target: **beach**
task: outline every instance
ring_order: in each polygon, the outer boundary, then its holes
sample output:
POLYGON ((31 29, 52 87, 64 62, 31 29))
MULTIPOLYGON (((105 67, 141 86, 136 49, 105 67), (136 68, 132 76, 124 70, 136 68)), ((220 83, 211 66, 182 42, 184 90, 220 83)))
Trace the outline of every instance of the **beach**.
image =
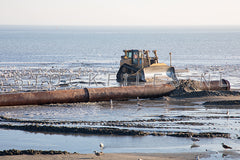
POLYGON ((205 153, 173 153, 169 154, 159 153, 151 153, 153 154, 145 153, 108 153, 100 156, 96 156, 93 154, 77 154, 57 155, 25 155, 7 156, 3 156, 1 158, 0 156, 1 160, 23 160, 21 159, 30 160, 46 160, 44 159, 53 160, 59 160, 63 159, 70 160, 84 159, 103 160, 117 160, 121 159, 128 160, 136 160, 140 159, 145 160, 195 160, 198 155, 200 158, 209 156, 205 153))

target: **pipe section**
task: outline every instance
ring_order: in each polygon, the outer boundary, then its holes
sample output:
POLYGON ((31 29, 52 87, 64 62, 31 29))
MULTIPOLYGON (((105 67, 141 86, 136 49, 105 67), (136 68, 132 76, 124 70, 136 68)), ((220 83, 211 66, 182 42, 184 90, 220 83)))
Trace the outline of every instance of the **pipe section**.
POLYGON ((89 102, 104 101, 109 101, 110 99, 115 100, 122 100, 134 98, 140 97, 138 98, 154 98, 163 96, 168 94, 176 88, 172 85, 168 84, 162 84, 164 85, 156 86, 152 85, 140 86, 132 86, 120 87, 100 88, 90 88, 88 89, 89 95, 89 102))
POLYGON ((217 81, 204 82, 200 83, 199 89, 200 88, 202 90, 230 90, 230 82, 228 80, 222 79, 220 81, 216 80, 217 81))
POLYGON ((159 86, 148 85, 144 86, 131 86, 117 87, 95 88, 88 88, 72 90, 62 90, 54 91, 36 92, 19 93, 11 94, 6 94, 0 95, 0 106, 6 106, 27 105, 36 105, 56 103, 65 103, 86 102, 109 101, 110 99, 115 100, 123 100, 140 97, 141 98, 153 98, 168 95, 176 88, 172 85, 168 84, 164 84, 159 86))

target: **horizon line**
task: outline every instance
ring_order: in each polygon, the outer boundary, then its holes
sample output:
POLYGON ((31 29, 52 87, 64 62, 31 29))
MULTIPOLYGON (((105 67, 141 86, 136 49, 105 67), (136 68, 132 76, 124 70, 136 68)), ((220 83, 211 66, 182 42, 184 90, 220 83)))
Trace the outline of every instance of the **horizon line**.
POLYGON ((228 24, 209 25, 206 24, 202 25, 67 25, 61 24, 57 25, 59 24, 54 25, 50 24, 49 25, 43 24, 45 25, 41 24, 0 24, 0 26, 37 26, 35 27, 40 26, 45 26, 49 27, 53 26, 53 27, 57 26, 70 27, 240 27, 240 25, 235 25, 237 24, 232 25, 228 24))

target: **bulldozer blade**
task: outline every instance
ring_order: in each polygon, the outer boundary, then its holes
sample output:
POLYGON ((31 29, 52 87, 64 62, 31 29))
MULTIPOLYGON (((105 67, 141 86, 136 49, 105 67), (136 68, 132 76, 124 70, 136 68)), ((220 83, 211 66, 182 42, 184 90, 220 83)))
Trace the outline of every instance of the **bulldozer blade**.
POLYGON ((166 65, 150 65, 152 66, 143 69, 144 73, 145 79, 146 82, 161 81, 161 82, 165 81, 169 82, 167 81, 173 81, 177 80, 175 73, 175 71, 174 67, 170 67, 166 65))

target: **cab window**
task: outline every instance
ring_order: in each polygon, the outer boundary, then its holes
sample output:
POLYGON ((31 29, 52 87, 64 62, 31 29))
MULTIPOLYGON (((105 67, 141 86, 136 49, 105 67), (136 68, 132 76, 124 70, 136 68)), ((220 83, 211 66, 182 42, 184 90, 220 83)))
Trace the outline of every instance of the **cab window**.
POLYGON ((130 51, 128 52, 127 53, 128 58, 132 58, 132 52, 130 51))
POLYGON ((133 64, 138 64, 138 52, 134 52, 133 55, 133 64))

